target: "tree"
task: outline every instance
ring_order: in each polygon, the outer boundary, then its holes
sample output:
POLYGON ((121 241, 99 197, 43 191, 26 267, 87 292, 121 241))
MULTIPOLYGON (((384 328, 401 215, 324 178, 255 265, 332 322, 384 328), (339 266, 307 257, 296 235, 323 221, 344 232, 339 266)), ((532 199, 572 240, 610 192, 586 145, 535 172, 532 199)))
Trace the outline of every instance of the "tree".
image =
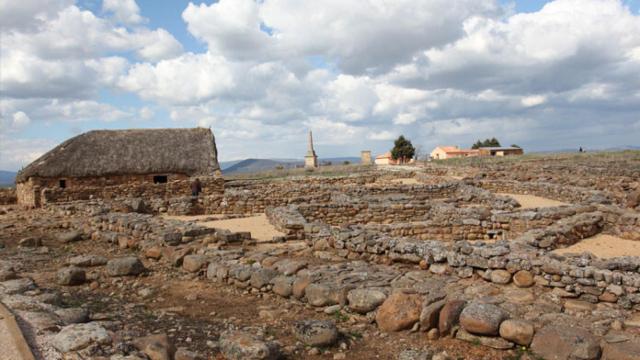
POLYGON ((391 151, 392 158, 395 160, 400 160, 400 164, 405 162, 413 157, 415 153, 415 149, 411 142, 412 141, 407 140, 403 135, 400 135, 398 139, 395 140, 393 149, 391 151))
POLYGON ((501 145, 499 141, 494 137, 490 139, 488 139, 488 138, 483 141, 478 140, 477 142, 472 145, 472 149, 477 149, 483 147, 500 147, 501 145))
POLYGON ((516 144, 512 144, 511 147, 518 148, 522 148, 520 146, 516 144))

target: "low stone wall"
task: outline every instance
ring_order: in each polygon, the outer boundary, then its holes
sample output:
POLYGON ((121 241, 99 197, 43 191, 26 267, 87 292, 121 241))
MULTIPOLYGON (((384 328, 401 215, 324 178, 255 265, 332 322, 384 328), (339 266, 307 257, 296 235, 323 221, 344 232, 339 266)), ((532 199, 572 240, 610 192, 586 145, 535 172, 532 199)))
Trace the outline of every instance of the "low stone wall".
POLYGON ((0 188, 0 205, 7 205, 16 204, 17 202, 17 196, 16 189, 14 188, 0 188))
POLYGON ((611 195, 604 191, 592 190, 585 188, 573 186, 560 185, 551 183, 539 182, 524 182, 509 180, 476 180, 469 183, 477 186, 495 192, 533 195, 562 201, 575 204, 592 203, 606 204, 615 203, 616 199, 611 195))
MULTIPOLYGON (((71 188, 47 188, 42 190, 43 204, 49 203, 66 202, 78 200, 100 199, 135 198, 151 199, 156 198, 164 198, 191 195, 191 179, 177 180, 162 184, 145 183, 135 182, 111 186, 98 187, 88 186, 79 186, 71 188)), ((216 194, 222 194, 224 191, 224 179, 217 177, 201 177, 200 180, 202 184, 203 195, 216 194)))

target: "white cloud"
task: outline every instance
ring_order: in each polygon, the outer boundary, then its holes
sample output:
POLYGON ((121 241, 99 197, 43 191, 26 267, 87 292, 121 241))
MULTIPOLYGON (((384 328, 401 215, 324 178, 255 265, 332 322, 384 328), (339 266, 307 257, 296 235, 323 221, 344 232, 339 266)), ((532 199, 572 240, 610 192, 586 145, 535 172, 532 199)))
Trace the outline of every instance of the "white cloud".
POLYGON ((28 116, 28 115, 21 111, 20 111, 13 113, 12 120, 12 124, 14 128, 21 128, 30 124, 31 120, 28 116))
POLYGON ((541 95, 534 95, 530 96, 522 97, 521 101, 522 105, 526 107, 530 107, 539 105, 544 104, 547 100, 545 96, 541 95))
POLYGON ((133 66, 125 77, 121 80, 120 85, 125 90, 138 93, 144 98, 170 104, 192 103, 211 99, 233 86, 234 82, 230 65, 224 58, 208 53, 201 55, 197 55, 189 53, 173 59, 161 61, 154 65, 147 63, 140 63, 133 66))
POLYGON ((114 18, 121 23, 130 25, 134 25, 146 22, 147 20, 140 15, 140 9, 137 4, 135 0, 103 0, 103 4, 102 7, 103 11, 113 13, 114 18))
POLYGON ((155 113, 151 108, 144 106, 146 107, 142 107, 139 111, 139 116, 144 120, 148 120, 152 119, 155 115, 155 113))
POLYGON ((373 140, 383 141, 387 141, 392 140, 396 138, 395 134, 389 131, 385 130, 382 131, 368 134, 367 138, 373 140))

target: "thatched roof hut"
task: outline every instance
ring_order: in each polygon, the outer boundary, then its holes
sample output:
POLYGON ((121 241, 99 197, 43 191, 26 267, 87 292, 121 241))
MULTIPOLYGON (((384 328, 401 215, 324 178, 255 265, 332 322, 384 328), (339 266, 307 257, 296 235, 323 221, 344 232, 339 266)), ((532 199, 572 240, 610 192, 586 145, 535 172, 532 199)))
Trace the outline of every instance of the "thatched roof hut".
POLYGON ((119 130, 95 130, 74 137, 62 143, 33 162, 18 173, 16 183, 27 181, 31 177, 52 178, 63 177, 88 177, 122 175, 137 175, 159 173, 179 173, 191 176, 202 176, 213 175, 220 169, 217 159, 217 150, 212 130, 204 128, 191 128, 187 129, 141 129, 119 130))

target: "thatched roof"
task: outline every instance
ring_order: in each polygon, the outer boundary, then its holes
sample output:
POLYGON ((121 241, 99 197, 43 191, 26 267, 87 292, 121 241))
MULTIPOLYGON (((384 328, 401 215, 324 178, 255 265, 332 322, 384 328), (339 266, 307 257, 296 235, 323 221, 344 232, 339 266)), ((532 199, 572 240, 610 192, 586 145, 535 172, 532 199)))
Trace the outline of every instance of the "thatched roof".
POLYGON ((116 175, 141 174, 183 173, 190 176, 197 175, 212 175, 220 169, 217 159, 217 151, 212 130, 203 128, 191 128, 189 129, 142 129, 120 130, 100 130, 90 131, 67 140, 39 158, 18 173, 16 182, 23 182, 32 177, 86 177, 116 175))

